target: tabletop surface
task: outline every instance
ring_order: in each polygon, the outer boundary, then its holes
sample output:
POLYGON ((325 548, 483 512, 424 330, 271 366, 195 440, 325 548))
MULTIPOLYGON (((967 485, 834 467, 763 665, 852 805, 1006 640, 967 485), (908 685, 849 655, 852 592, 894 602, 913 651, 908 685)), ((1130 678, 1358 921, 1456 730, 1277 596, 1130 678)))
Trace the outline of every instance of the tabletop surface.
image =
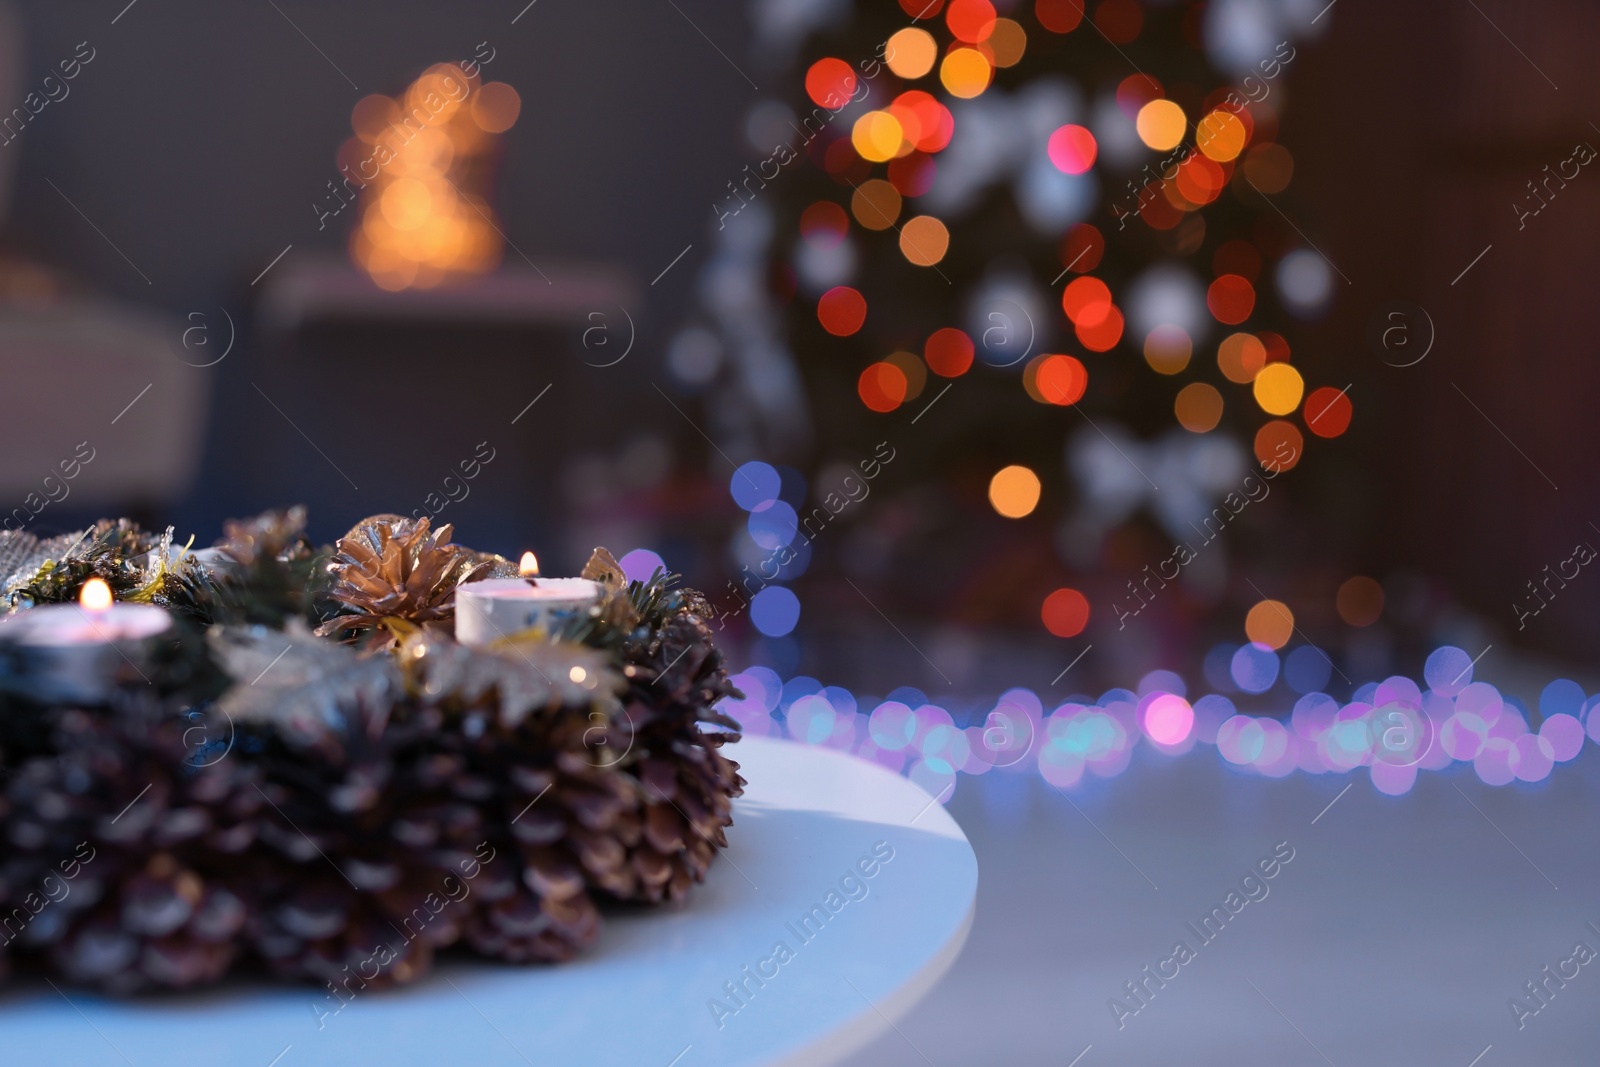
POLYGON ((786 742, 749 737, 730 750, 750 783, 736 807, 729 847, 685 905, 608 915, 598 947, 568 965, 513 968, 464 961, 445 963, 413 988, 362 994, 333 1015, 318 988, 238 984, 208 993, 124 1002, 46 985, 10 990, 0 1001, 0 1061, 10 1067, 153 1067, 178 1060, 208 1067, 328 1067, 361 1063, 444 1065, 617 1064, 676 1067, 830 1063, 889 1029, 953 963, 971 924, 978 877, 974 853, 954 819, 911 782, 850 756, 786 742))

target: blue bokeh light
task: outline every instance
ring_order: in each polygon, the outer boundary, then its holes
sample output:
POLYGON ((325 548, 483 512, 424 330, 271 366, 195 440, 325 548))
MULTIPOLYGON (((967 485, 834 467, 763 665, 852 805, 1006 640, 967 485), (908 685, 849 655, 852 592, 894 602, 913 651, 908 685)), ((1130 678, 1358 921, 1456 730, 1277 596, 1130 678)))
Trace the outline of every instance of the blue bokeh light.
POLYGON ((769 464, 759 461, 751 461, 740 466, 730 479, 730 492, 735 502, 747 512, 778 498, 782 489, 782 480, 778 471, 769 464))
POLYGON ((793 591, 781 586, 769 586, 756 593, 750 603, 750 611, 753 624, 760 632, 770 637, 781 637, 790 633, 796 626, 800 613, 800 603, 793 591))

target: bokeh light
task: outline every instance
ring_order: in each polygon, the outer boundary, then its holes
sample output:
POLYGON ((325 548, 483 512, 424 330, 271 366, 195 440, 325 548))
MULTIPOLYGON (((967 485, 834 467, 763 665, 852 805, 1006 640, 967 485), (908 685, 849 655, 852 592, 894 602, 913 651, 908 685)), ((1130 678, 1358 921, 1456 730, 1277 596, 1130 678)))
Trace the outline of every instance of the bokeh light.
POLYGON ((1074 357, 1060 354, 1052 354, 1044 357, 1037 365, 1035 387, 1042 398, 1048 403, 1061 406, 1074 404, 1084 396, 1088 381, 1088 373, 1083 364, 1074 357))
POLYGON ((1246 152, 1241 173, 1247 181, 1262 193, 1275 194, 1283 191, 1290 183, 1294 170, 1292 157, 1287 149, 1276 143, 1263 143, 1252 147, 1246 152))
POLYGON ((1098 152, 1098 145, 1092 133, 1083 126, 1068 124, 1058 128, 1049 137, 1047 151, 1052 164, 1063 173, 1077 175, 1085 173, 1094 165, 1098 152))
POLYGON ((875 178, 862 183, 853 193, 851 203, 851 212, 862 227, 874 231, 885 230, 893 226, 899 216, 903 203, 901 193, 888 181, 875 178))
POLYGON ((1343 434, 1349 427, 1353 412, 1352 405, 1345 390, 1337 390, 1330 387, 1319 387, 1307 396, 1303 412, 1308 430, 1319 437, 1332 438, 1343 434))
POLYGON ((1187 120, 1181 107, 1175 102, 1165 99, 1154 99, 1143 105, 1139 110, 1136 121, 1138 136, 1147 147, 1159 151, 1166 151, 1175 147, 1182 141, 1187 130, 1187 120))
POLYGON ((1273 415, 1286 415, 1294 412, 1301 402, 1304 385, 1301 375, 1292 365, 1285 363, 1270 363, 1256 377, 1253 384, 1253 391, 1256 401, 1263 411, 1273 415))
POLYGON ((924 357, 930 370, 943 377, 954 378, 966 373, 972 365, 975 354, 975 345, 967 334, 959 329, 947 327, 934 331, 925 342, 924 357))
POLYGON ((1121 339, 1125 324, 1124 316, 1116 306, 1112 304, 1098 321, 1091 323, 1086 321, 1075 324, 1074 333, 1079 342, 1086 348, 1095 352, 1107 352, 1116 346, 1121 339))
POLYGON ((1103 322, 1112 311, 1113 306, 1110 288, 1100 279, 1090 276, 1083 276, 1073 280, 1063 289, 1062 304, 1068 318, 1077 326, 1094 326, 1103 322))
POLYGON ((515 124, 521 112, 521 99, 514 87, 502 82, 493 82, 482 85, 470 98, 470 112, 473 120, 479 128, 490 134, 504 133, 515 124))
POLYGON ((923 215, 908 220, 901 229, 899 240, 901 252, 909 262, 916 266, 933 267, 945 257, 949 247, 950 236, 945 224, 933 216, 923 215))
POLYGON ((978 97, 988 88, 993 74, 993 68, 988 58, 978 50, 964 47, 955 49, 946 55, 940 66, 940 82, 950 94, 959 98, 968 99, 978 97))
POLYGON ((1280 661, 1274 650, 1264 644, 1248 643, 1239 648, 1234 654, 1230 666, 1230 670, 1234 683, 1242 690, 1249 693, 1262 693, 1270 689, 1277 679, 1280 667, 1280 661))
POLYGON ((638 548, 624 554, 618 561, 628 581, 647 581, 658 570, 665 570, 665 563, 660 555, 648 548, 638 548))
POLYGON ((905 400, 911 400, 919 396, 927 383, 928 369, 921 359, 913 353, 905 351, 896 351, 883 361, 899 369, 905 377, 906 383, 905 400))
POLYGON ((1224 274, 1213 281, 1207 291, 1207 304, 1213 315, 1219 322, 1230 325, 1236 325, 1245 321, 1253 311, 1256 298, 1254 288, 1248 280, 1237 274, 1224 274))
POLYGON ((770 637, 780 637, 791 633, 798 622, 800 614, 800 602, 793 592, 783 586, 767 586, 759 591, 751 598, 749 610, 752 624, 762 633, 770 637))
POLYGON ((1241 384, 1250 384, 1267 364, 1267 350, 1260 340, 1250 333, 1236 332, 1223 339, 1219 345, 1217 360, 1219 368, 1228 380, 1241 384))
POLYGON ((370 94, 355 105, 351 118, 354 135, 338 152, 345 172, 363 174, 359 225, 351 233, 349 249, 352 260, 382 289, 393 291, 436 286, 453 277, 485 273, 499 264, 504 242, 485 196, 490 172, 487 159, 497 136, 513 126, 521 109, 517 91, 505 83, 478 84, 475 78, 465 78, 458 64, 442 63, 431 66, 396 98, 370 94))
POLYGON ((1041 608, 1041 619, 1046 629, 1055 636, 1066 638, 1080 634, 1087 625, 1090 615, 1090 605, 1088 599, 1079 590, 1064 587, 1055 590, 1046 597, 1041 608))
POLYGON ((737 468, 729 482, 730 493, 737 505, 748 512, 778 498, 782 487, 781 475, 772 465, 759 461, 750 461, 737 468))
POLYGON ((849 219, 842 207, 830 201, 817 201, 807 206, 801 215, 800 228, 803 239, 812 244, 825 248, 837 247, 844 239, 849 229, 849 219))
POLYGON ((989 0, 951 0, 946 13, 946 23, 956 40, 974 44, 985 41, 993 31, 997 18, 995 7, 989 0))
MULTIPOLYGON (((1044 28, 1054 33, 1063 34, 1073 31, 1080 23, 1084 13, 1085 0, 1035 0, 1034 8, 1035 16, 1044 28)), ((917 0, 906 0, 913 3, 917 0)))
POLYGON ((1291 423, 1284 420, 1272 420, 1259 427, 1253 442, 1253 452, 1258 463, 1265 469, 1280 473, 1293 468, 1298 462, 1304 450, 1304 440, 1298 429, 1291 423))
POLYGON ((1207 158, 1220 162, 1233 161, 1243 150, 1247 140, 1247 133, 1243 122, 1231 112, 1219 109, 1209 113, 1196 125, 1196 146, 1207 158))
POLYGON ((899 120, 890 111, 874 110, 861 115, 852 126, 851 141, 857 152, 862 158, 871 162, 885 162, 895 157, 900 151, 905 132, 899 120))
POLYGON ((1037 506, 1041 495, 1041 483, 1036 473, 1028 467, 1020 465, 1011 465, 1001 469, 991 479, 989 489, 989 501, 997 513, 1008 518, 1022 518, 1033 512, 1037 506))
POLYGON ((933 36, 926 31, 916 27, 906 27, 889 36, 885 60, 891 71, 900 78, 910 80, 921 78, 931 71, 938 55, 938 48, 933 36))
POLYGON ((995 66, 999 68, 1010 68, 1020 62, 1026 53, 1027 41, 1026 31, 1020 23, 1010 18, 999 18, 995 22, 984 43, 990 50, 995 66))
POLYGON ((779 499, 770 501, 751 511, 747 518, 747 530, 754 542, 762 549, 768 552, 774 552, 793 542, 798 530, 799 523, 798 516, 793 506, 779 499))
POLYGON ((1192 357, 1193 345, 1189 334, 1181 327, 1169 324, 1155 326, 1146 337, 1144 347, 1144 356, 1148 365, 1159 374, 1174 375, 1181 373, 1188 365, 1192 357))
POLYGON ((1280 601, 1268 599, 1258 602, 1249 609, 1245 622, 1245 631, 1250 641, 1276 651, 1285 646, 1294 634, 1294 618, 1288 606, 1280 601))
POLYGON ((1060 250, 1060 260, 1063 268, 1076 273, 1084 273, 1094 270, 1099 264, 1104 252, 1105 244, 1104 237, 1096 227, 1087 223, 1077 223, 1070 228, 1063 239, 1060 250))
POLYGON ((889 412, 898 408, 907 398, 909 383, 905 372, 897 365, 888 361, 880 361, 870 365, 863 370, 858 380, 858 394, 866 407, 875 412, 889 412))
POLYGON ((848 286, 837 286, 824 293, 818 302, 818 319, 825 330, 836 336, 849 336, 859 331, 865 320, 867 309, 866 300, 858 290, 848 286))
POLYGON ((1175 746, 1186 740, 1194 726, 1195 716, 1193 708, 1182 696, 1169 693, 1157 696, 1146 708, 1144 714, 1143 728, 1152 741, 1162 745, 1175 746))
POLYGON ((817 60, 808 70, 805 79, 806 93, 817 106, 837 111, 853 96, 857 87, 857 74, 849 63, 841 59, 831 57, 817 60))
POLYGON ((1174 407, 1176 418, 1183 428, 1195 433, 1205 433, 1215 428, 1220 421, 1223 411, 1223 400, 1219 391, 1209 383, 1193 382, 1183 388, 1177 396, 1174 407))
POLYGON ((1381 585, 1371 577, 1357 575, 1346 580, 1340 586, 1336 595, 1336 609, 1339 616, 1346 624, 1356 627, 1367 627, 1376 622, 1381 616, 1384 604, 1384 593, 1381 585))

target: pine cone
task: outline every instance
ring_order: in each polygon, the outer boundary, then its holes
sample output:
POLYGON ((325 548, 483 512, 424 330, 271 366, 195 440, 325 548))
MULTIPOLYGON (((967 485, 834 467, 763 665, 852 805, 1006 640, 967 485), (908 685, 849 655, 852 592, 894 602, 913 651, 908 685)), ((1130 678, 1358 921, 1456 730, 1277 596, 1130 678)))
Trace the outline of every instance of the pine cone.
POLYGON ((403 633, 453 620, 455 586, 487 576, 492 566, 469 550, 449 543, 453 527, 448 524, 432 531, 427 516, 414 520, 392 515, 377 515, 362 521, 339 540, 328 569, 333 581, 327 595, 355 612, 331 619, 316 631, 323 636, 367 633, 371 647, 389 647, 396 643, 395 631, 403 633))
POLYGON ((463 940, 480 952, 512 961, 565 959, 595 939, 600 919, 588 892, 588 871, 625 865, 626 847, 607 836, 619 816, 638 805, 636 786, 625 775, 600 767, 586 745, 599 745, 604 725, 621 715, 613 694, 624 685, 602 653, 574 646, 542 645, 498 655, 416 635, 401 647, 399 657, 367 658, 291 629, 279 635, 255 630, 220 634, 216 645, 236 677, 247 677, 278 655, 283 658, 256 685, 236 687, 222 702, 241 730, 241 747, 264 780, 258 838, 271 856, 268 873, 251 881, 256 905, 249 935, 258 953, 281 975, 364 985, 405 982, 426 970, 433 951, 463 940))
POLYGON ((251 519, 234 519, 224 522, 224 536, 214 546, 240 566, 248 568, 266 560, 290 561, 309 558, 312 553, 310 544, 304 534, 306 511, 302 505, 283 510, 265 512, 251 519))
POLYGON ((6 930, 15 957, 47 961, 67 978, 124 993, 150 987, 183 987, 217 980, 232 964, 246 907, 229 882, 233 855, 248 846, 254 835, 238 829, 251 815, 248 768, 238 762, 195 768, 186 757, 195 726, 149 705, 132 704, 113 710, 49 710, 39 728, 49 739, 44 748, 13 763, 0 816, 0 834, 9 846, 0 876, 0 912, 14 921, 6 930))
POLYGON ((731 800, 743 791, 737 764, 720 753, 721 744, 738 739, 738 723, 714 709, 723 697, 741 695, 732 684, 705 620, 711 611, 704 597, 694 590, 670 588, 675 576, 657 574, 648 582, 624 583, 621 569, 606 550, 596 549, 584 573, 606 589, 600 612, 585 624, 584 639, 615 650, 623 659, 629 688, 624 698, 625 710, 608 752, 627 752, 617 765, 635 785, 636 808, 616 837, 627 845, 627 877, 591 869, 594 884, 618 899, 655 902, 682 899, 692 883, 702 881, 718 849, 726 846, 724 827, 731 825, 731 800))

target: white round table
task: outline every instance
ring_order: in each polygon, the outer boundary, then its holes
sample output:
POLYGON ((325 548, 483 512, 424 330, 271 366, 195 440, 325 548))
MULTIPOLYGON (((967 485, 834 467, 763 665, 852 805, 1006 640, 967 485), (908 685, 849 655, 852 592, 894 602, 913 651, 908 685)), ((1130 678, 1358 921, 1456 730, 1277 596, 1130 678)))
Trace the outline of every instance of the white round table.
POLYGON ((236 984, 207 993, 118 1001, 64 988, 26 986, 0 995, 0 1062, 28 1067, 156 1067, 177 1061, 203 1067, 350 1067, 357 1065, 516 1067, 599 1064, 647 1067, 831 1064, 880 1034, 927 992, 958 955, 971 924, 977 884, 976 857, 956 822, 917 786, 885 769, 837 752, 781 741, 749 737, 729 749, 750 783, 736 808, 729 847, 684 906, 608 914, 598 946, 571 964, 514 968, 467 962, 446 963, 417 985, 400 991, 361 993, 335 1016, 318 988, 236 984))

